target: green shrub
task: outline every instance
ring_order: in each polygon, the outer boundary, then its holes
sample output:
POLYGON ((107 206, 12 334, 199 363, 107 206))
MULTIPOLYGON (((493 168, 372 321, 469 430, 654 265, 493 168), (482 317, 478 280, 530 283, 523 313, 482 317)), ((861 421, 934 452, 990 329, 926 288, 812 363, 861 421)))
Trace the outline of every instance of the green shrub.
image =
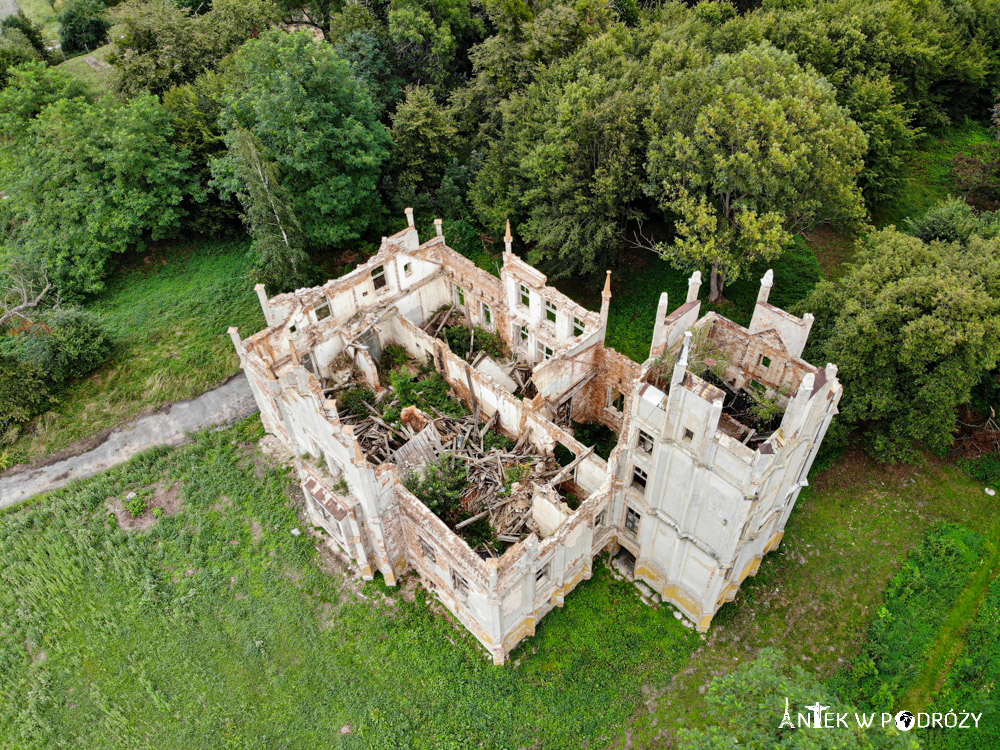
POLYGON ((932 207, 919 218, 909 218, 906 223, 906 231, 927 243, 936 240, 966 243, 972 235, 978 233, 983 224, 972 207, 964 200, 949 196, 932 207))
POLYGON ((126 499, 124 506, 132 518, 136 518, 144 514, 147 509, 147 498, 145 494, 140 493, 129 499, 126 499))
POLYGON ((982 483, 994 488, 1000 487, 1000 453, 991 453, 970 459, 961 459, 956 463, 973 478, 982 483))
POLYGON ((347 391, 341 394, 340 399, 340 403, 352 414, 356 416, 365 416, 370 413, 365 404, 374 404, 375 393, 369 389, 358 387, 347 391))
POLYGON ((553 453, 556 461, 559 465, 564 467, 570 464, 575 458, 575 454, 561 443, 557 443, 553 453))
POLYGON ((404 486, 426 505, 429 509, 444 520, 452 521, 466 487, 467 467, 462 460, 451 453, 445 453, 437 461, 426 464, 421 471, 411 470, 404 479, 404 486))
POLYGON ((618 434, 606 426, 597 422, 587 423, 572 422, 573 432, 575 438, 586 446, 594 446, 594 452, 606 461, 618 442, 618 434))
POLYGON ((867 640, 859 655, 849 667, 834 678, 834 683, 845 700, 856 704, 863 710, 889 711, 919 672, 925 651, 932 646, 941 623, 979 566, 986 549, 983 536, 957 524, 939 523, 929 529, 920 546, 911 553, 902 569, 890 581, 885 592, 885 602, 878 610, 868 632, 867 640))
POLYGON ((403 408, 414 405, 422 411, 432 416, 436 416, 435 410, 450 416, 463 416, 469 412, 449 395, 450 388, 445 380, 436 372, 422 379, 417 380, 411 372, 402 369, 392 371, 390 375, 391 385, 399 401, 395 406, 387 407, 383 415, 386 420, 391 423, 397 421, 403 408))
POLYGON ((163 516, 164 511, 162 507, 156 507, 152 509, 152 514, 154 518, 158 519, 163 516))
POLYGON ((395 344, 389 344, 384 347, 380 360, 380 363, 385 369, 390 370, 405 364, 409 360, 409 355, 406 349, 402 346, 395 344))
POLYGON ((59 33, 62 50, 67 53, 90 51, 107 43, 111 24, 105 16, 106 7, 100 0, 70 0, 59 14, 59 33))
POLYGON ((53 382, 60 383, 86 375, 106 360, 111 352, 111 341, 100 318, 92 312, 74 307, 58 307, 47 313, 21 337, 16 346, 18 355, 24 360, 36 364, 53 382))
POLYGON ((7 442, 13 437, 14 427, 29 420, 43 410, 50 401, 49 383, 40 367, 33 363, 23 361, 13 356, 0 353, 0 444, 7 442))
POLYGON ((49 55, 41 28, 26 17, 21 10, 0 20, 0 35, 9 30, 16 30, 20 32, 37 54, 41 60, 49 60, 49 55))
POLYGON ((488 451, 494 448, 500 449, 502 451, 509 451, 515 446, 515 441, 497 430, 493 429, 484 436, 483 443, 484 450, 488 451))
POLYGON ((477 326, 473 327, 472 331, 465 326, 457 325, 445 329, 444 333, 445 339, 454 353, 461 357, 465 357, 469 352, 471 347, 473 354, 482 350, 495 359, 506 359, 509 355, 506 344, 500 335, 477 326), (471 335, 474 330, 474 337, 471 335))
POLYGON ((452 351, 460 357, 464 357, 470 351, 471 337, 471 330, 462 325, 456 325, 445 329, 444 333, 444 337, 452 351))

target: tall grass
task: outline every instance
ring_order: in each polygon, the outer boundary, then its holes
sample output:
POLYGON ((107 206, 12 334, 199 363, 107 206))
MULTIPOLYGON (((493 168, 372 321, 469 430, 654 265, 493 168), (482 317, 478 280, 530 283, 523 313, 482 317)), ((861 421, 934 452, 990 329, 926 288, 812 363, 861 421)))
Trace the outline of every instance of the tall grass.
POLYGON ((13 446, 13 453, 21 460, 30 460, 59 450, 164 404, 198 395, 239 369, 238 359, 226 331, 230 325, 239 326, 244 336, 263 328, 264 320, 247 273, 248 263, 245 242, 200 242, 148 252, 133 265, 116 271, 105 291, 85 306, 103 318, 115 342, 115 352, 107 364, 91 375, 68 386, 50 412, 39 417, 13 446))
POLYGON ((934 750, 992 750, 1000 746, 1000 709, 996 697, 996 688, 1000 680, 1000 578, 994 580, 982 601, 967 633, 966 649, 956 661, 940 694, 929 711, 935 712, 960 711, 982 713, 977 730, 951 730, 931 729, 923 737, 925 746, 934 750))
POLYGON ((837 676, 833 683, 847 700, 865 710, 889 711, 921 674, 921 665, 933 648, 943 624, 965 588, 973 581, 988 551, 987 542, 982 535, 957 524, 937 524, 928 531, 922 543, 910 556, 903 567, 886 588, 884 603, 877 611, 861 653, 849 669, 837 676))
POLYGON ((0 747, 21 749, 69 747, 132 748, 562 748, 601 747, 619 735, 634 712, 643 710, 645 691, 662 689, 700 641, 666 611, 645 607, 631 585, 614 579, 601 567, 538 626, 538 634, 514 655, 520 666, 495 667, 466 630, 453 626, 421 588, 405 592, 341 575, 337 563, 318 555, 314 537, 289 533, 302 524, 288 495, 289 475, 264 463, 253 443, 263 432, 254 418, 225 431, 203 433, 182 449, 153 451, 103 475, 72 485, 0 518, 0 747), (146 487, 174 489, 183 499, 179 512, 161 517, 144 533, 121 531, 106 509, 106 501, 146 487))

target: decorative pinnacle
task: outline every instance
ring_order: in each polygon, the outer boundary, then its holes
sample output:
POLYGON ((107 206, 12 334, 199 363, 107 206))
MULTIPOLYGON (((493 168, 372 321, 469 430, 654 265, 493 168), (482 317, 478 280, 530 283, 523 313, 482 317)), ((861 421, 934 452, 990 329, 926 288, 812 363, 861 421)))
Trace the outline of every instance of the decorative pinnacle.
POLYGON ((504 242, 508 243, 512 242, 512 238, 511 227, 509 219, 506 219, 506 230, 504 238, 504 242))
POLYGON ((606 270, 606 280, 603 291, 603 295, 607 297, 611 297, 611 270, 606 270))

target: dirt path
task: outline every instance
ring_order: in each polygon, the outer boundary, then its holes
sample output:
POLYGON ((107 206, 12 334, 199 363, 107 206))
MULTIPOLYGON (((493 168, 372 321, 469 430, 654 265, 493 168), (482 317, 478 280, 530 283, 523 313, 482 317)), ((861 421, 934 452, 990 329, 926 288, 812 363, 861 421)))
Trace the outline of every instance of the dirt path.
POLYGON ((257 412, 257 406, 245 376, 241 373, 220 386, 193 399, 177 402, 168 407, 113 430, 97 445, 83 452, 49 464, 26 469, 21 472, 0 477, 0 509, 39 494, 56 489, 76 479, 90 477, 122 463, 145 449, 160 445, 177 445, 186 441, 189 434, 212 426, 229 424, 257 412))
POLYGON ((0 0, 0 20, 8 16, 18 14, 19 6, 17 0, 0 0))

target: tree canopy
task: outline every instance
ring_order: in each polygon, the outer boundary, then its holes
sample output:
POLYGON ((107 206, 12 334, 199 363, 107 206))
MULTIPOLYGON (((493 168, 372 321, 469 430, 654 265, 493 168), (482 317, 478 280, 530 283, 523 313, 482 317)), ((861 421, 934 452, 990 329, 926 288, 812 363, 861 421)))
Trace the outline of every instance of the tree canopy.
MULTIPOLYGON (((242 46, 226 67, 227 82, 219 121, 225 131, 245 128, 259 140, 265 157, 278 164, 278 178, 291 195, 291 208, 300 223, 307 245, 313 249, 339 248, 361 236, 379 216, 380 204, 377 187, 389 145, 389 131, 378 121, 370 97, 332 46, 315 41, 307 34, 270 31, 242 46)), ((215 169, 220 185, 232 192, 237 192, 232 152, 219 158, 215 169)))
POLYGON ((114 87, 125 97, 147 92, 160 95, 172 87, 192 82, 200 75, 212 69, 226 56, 267 27, 277 14, 277 9, 267 0, 215 0, 207 13, 198 15, 170 0, 128 0, 115 8, 116 23, 115 48, 110 60, 116 69, 114 87))
POLYGON ((754 260, 775 258, 796 234, 825 219, 847 224, 857 223, 865 214, 856 181, 868 139, 837 102, 832 87, 815 72, 799 66, 793 56, 768 45, 759 45, 735 54, 720 55, 707 66, 685 70, 666 78, 657 94, 649 121, 651 136, 648 154, 649 193, 657 199, 663 211, 676 217, 677 235, 673 243, 660 245, 661 254, 681 266, 710 266, 712 271, 710 302, 720 298, 725 278, 737 278, 754 260))
POLYGON ((62 73, 46 70, 43 76, 36 70, 18 76, 0 97, 0 121, 17 123, 20 134, 4 143, 0 155, 0 182, 4 185, 6 200, 0 202, 0 219, 9 232, 4 244, 44 268, 65 294, 93 292, 102 287, 106 263, 111 254, 142 246, 146 240, 162 238, 177 230, 184 211, 180 204, 198 188, 187 172, 190 164, 186 153, 171 144, 171 117, 153 97, 142 96, 125 103, 109 96, 94 102, 84 95, 44 102, 55 91, 70 89, 62 73))
POLYGON ((874 234, 863 243, 852 271, 836 282, 822 281, 801 306, 816 315, 809 358, 838 363, 845 393, 841 406, 841 424, 860 428, 872 453, 885 460, 911 459, 917 442, 939 452, 949 447, 957 428, 958 406, 968 402, 976 384, 1000 363, 1000 240, 971 235, 966 242, 925 241, 889 228, 874 234))

